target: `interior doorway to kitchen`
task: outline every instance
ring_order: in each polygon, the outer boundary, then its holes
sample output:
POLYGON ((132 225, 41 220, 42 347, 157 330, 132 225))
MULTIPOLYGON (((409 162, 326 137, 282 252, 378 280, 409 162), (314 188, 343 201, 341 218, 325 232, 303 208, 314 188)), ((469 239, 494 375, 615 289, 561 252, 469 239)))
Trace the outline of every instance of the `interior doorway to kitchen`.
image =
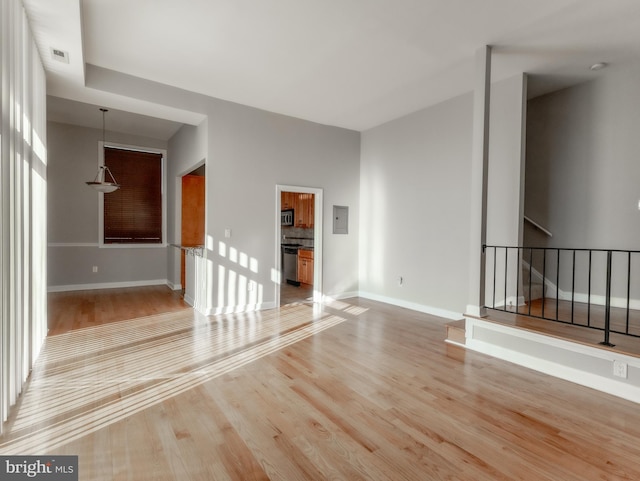
POLYGON ((300 302, 320 302, 322 298, 322 271, 322 189, 293 186, 277 185, 276 233, 277 232, 276 264, 279 268, 277 295, 279 306, 300 302))
POLYGON ((181 180, 181 243, 181 284, 183 292, 186 290, 186 248, 198 247, 204 245, 205 230, 205 165, 203 165, 183 176, 181 180))

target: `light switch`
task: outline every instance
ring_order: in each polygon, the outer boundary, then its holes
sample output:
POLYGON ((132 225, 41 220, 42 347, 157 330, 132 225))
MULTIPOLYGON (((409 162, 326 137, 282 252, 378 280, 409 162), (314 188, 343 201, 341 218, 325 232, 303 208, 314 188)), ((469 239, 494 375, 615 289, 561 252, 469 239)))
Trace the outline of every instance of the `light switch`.
POLYGON ((231 237, 231 228, 225 228, 224 234, 226 239, 231 237))

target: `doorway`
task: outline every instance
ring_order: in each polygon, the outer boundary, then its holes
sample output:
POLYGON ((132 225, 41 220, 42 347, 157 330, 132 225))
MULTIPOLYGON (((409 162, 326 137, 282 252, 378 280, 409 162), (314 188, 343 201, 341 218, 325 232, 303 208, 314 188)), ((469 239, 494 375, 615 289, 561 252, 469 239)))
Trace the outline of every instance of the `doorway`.
MULTIPOLYGON (((181 227, 181 243, 182 247, 195 247, 204 245, 205 229, 205 166, 203 165, 182 177, 181 227)), ((185 249, 181 249, 181 280, 182 290, 184 291, 186 287, 186 282, 185 249)))
POLYGON ((277 186, 277 252, 276 261, 279 268, 278 305, 283 306, 289 304, 303 302, 320 302, 322 297, 321 293, 322 223, 322 189, 291 186, 277 186))

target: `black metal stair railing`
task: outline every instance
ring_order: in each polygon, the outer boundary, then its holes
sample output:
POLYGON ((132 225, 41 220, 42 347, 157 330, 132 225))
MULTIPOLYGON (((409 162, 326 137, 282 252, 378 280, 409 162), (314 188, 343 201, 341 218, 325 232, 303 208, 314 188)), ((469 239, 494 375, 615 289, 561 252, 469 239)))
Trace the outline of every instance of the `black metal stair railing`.
POLYGON ((485 308, 497 310, 604 331, 602 344, 611 346, 610 333, 640 337, 640 251, 609 249, 586 249, 504 246, 484 245, 483 250, 485 258, 485 308))

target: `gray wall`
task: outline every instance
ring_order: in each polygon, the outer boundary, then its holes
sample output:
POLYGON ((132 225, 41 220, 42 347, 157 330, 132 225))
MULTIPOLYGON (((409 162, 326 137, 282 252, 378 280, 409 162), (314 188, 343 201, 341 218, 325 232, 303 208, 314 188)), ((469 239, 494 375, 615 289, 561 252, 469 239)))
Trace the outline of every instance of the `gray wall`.
POLYGON ((469 194, 473 96, 469 93, 362 133, 361 176, 361 202, 360 289, 366 296, 401 304, 430 307, 462 313, 466 305, 469 240, 469 194), (399 286, 398 277, 403 277, 403 284, 399 286))
MULTIPOLYGON (((175 167, 170 174, 175 179, 168 182, 170 213, 173 218, 169 234, 175 240, 179 235, 179 190, 176 179, 196 163, 206 158, 206 241, 204 286, 208 299, 204 311, 213 312, 243 308, 236 305, 238 284, 228 282, 229 271, 256 283, 261 294, 260 307, 275 306, 277 285, 276 257, 279 247, 276 231, 279 215, 276 211, 276 184, 284 184, 323 189, 324 198, 323 279, 322 291, 326 295, 338 297, 358 293, 359 177, 360 133, 312 123, 227 102, 91 66, 87 66, 88 82, 92 87, 206 115, 207 121, 200 126, 183 129, 169 142, 170 157, 184 167, 175 167), (350 206, 350 235, 334 236, 331 232, 331 208, 333 204, 350 206), (255 269, 248 269, 226 256, 232 247, 237 254, 249 258, 255 269), (231 229, 232 235, 228 240, 223 235, 226 228, 231 229), (219 250, 221 241, 226 246, 227 254, 219 250), (220 283, 221 273, 225 273, 225 280, 220 283)), ((171 278, 176 279, 177 274, 174 255, 168 252, 171 278)))
MULTIPOLYGON (((47 200, 48 230, 48 285, 50 290, 101 287, 112 285, 143 283, 150 281, 167 281, 166 247, 142 248, 98 248, 98 194, 84 183, 95 178, 97 167, 98 143, 102 138, 102 131, 54 122, 48 122, 48 183, 47 200), (98 266, 98 273, 92 273, 92 266, 98 266)), ((112 132, 107 132, 106 137, 108 141, 137 146, 167 149, 167 142, 112 132)))
POLYGON ((536 238, 528 232, 526 241, 564 247, 637 249, 640 230, 638 203, 640 196, 638 185, 640 174, 638 125, 640 127, 640 64, 623 67, 612 67, 602 71, 598 79, 529 101, 526 178, 526 213, 553 232, 553 238, 536 238))
MULTIPOLYGON (((526 75, 522 74, 493 84, 491 92, 490 136, 487 208, 487 231, 486 244, 492 246, 522 246, 523 231, 525 160, 526 110, 526 75)), ((523 303, 522 276, 517 274, 519 264, 517 249, 509 250, 505 266, 504 251, 498 251, 494 268, 494 251, 488 248, 486 257, 487 265, 485 290, 486 296, 485 301, 487 305, 498 305, 523 303), (507 290, 505 299, 505 267, 507 267, 507 290), (495 280, 496 292, 492 292, 495 280)))
MULTIPOLYGON (((324 189, 324 226, 323 293, 334 298, 360 293, 415 308, 428 307, 447 313, 463 313, 466 305, 470 203, 469 198, 473 95, 467 94, 362 133, 316 124, 227 102, 94 67, 88 66, 89 84, 96 88, 200 113, 208 119, 200 125, 183 127, 169 142, 170 157, 168 187, 169 242, 179 240, 179 177, 206 159, 207 184, 205 274, 201 282, 208 298, 204 311, 213 312, 238 308, 234 294, 241 284, 229 281, 229 273, 256 283, 261 291, 261 307, 275 305, 277 282, 275 274, 277 246, 276 184, 324 189), (350 206, 349 235, 332 235, 332 205, 350 206), (227 255, 230 250, 251 260, 254 269, 243 266, 227 255), (233 232, 229 239, 224 237, 225 228, 233 232)), ((165 254, 166 278, 175 285, 178 278, 177 251, 171 248, 165 254)), ((522 107, 515 94, 502 103, 497 115, 518 115, 522 107)), ((507 193, 509 200, 520 195, 519 189, 507 193)), ((502 147, 500 152, 514 152, 518 148, 502 147)), ((509 219, 509 232, 519 231, 509 219)))
MULTIPOLYGON (((552 232, 553 237, 549 238, 530 228, 525 230, 525 244, 530 245, 575 248, 637 249, 640 236, 640 213, 638 209, 640 168, 638 157, 640 150, 640 136, 637 131, 640 124, 640 63, 623 66, 613 66, 599 72, 595 80, 570 88, 530 100, 528 110, 525 213, 552 232)), ((625 296, 626 282, 618 281, 613 294, 625 296)), ((631 278, 640 279, 640 259, 636 259, 631 278)), ((565 275, 560 287, 570 292, 569 275, 565 275)), ((602 281, 596 280, 593 286, 598 294, 603 294, 602 281)), ((635 285, 631 298, 640 298, 639 286, 635 285)), ((577 291, 586 293, 586 282, 582 282, 577 291)), ((603 276, 603 265, 598 261, 598 275, 603 276)), ((587 271, 583 270, 577 277, 585 280, 587 271)), ((627 277, 625 271, 619 276, 627 277)))
POLYGON ((492 85, 491 97, 489 167, 487 206, 487 245, 520 245, 522 241, 522 217, 524 209, 524 154, 526 107, 526 77, 522 74, 492 85))
MULTIPOLYGON (((167 228, 168 232, 167 239, 170 244, 181 244, 181 177, 206 161, 207 149, 208 144, 206 135, 207 129, 206 119, 200 126, 185 125, 169 140, 168 156, 171 160, 167 169, 167 199, 168 211, 167 228)), ((169 284, 173 287, 179 287, 181 279, 180 264, 180 251, 174 247, 167 249, 167 273, 169 284)))
POLYGON ((207 161, 207 193, 213 196, 207 203, 207 233, 215 248, 208 251, 216 277, 211 305, 215 310, 225 307, 219 293, 229 294, 234 287, 226 281, 223 287, 217 281, 220 269, 248 277, 264 289, 264 303, 274 302, 277 285, 273 280, 276 267, 276 250, 280 246, 275 234, 280 217, 276 210, 276 184, 323 189, 323 293, 328 296, 339 297, 356 294, 358 290, 359 175, 360 133, 300 120, 225 102, 217 102, 209 117, 209 155, 207 161), (332 235, 332 208, 333 204, 350 206, 349 235, 332 235), (242 267, 215 249, 219 240, 256 261, 257 273, 242 267), (224 238, 224 228, 231 228, 232 238, 224 238))
MULTIPOLYGON (((471 158, 473 99, 470 93, 388 123, 363 133, 361 161, 361 207, 360 286, 363 295, 400 305, 452 317, 460 317, 466 309, 470 267, 469 263, 471 158)), ((517 244, 521 236, 523 193, 524 90, 526 85, 523 74, 491 85, 490 138, 487 220, 487 241, 502 245, 517 244)))

